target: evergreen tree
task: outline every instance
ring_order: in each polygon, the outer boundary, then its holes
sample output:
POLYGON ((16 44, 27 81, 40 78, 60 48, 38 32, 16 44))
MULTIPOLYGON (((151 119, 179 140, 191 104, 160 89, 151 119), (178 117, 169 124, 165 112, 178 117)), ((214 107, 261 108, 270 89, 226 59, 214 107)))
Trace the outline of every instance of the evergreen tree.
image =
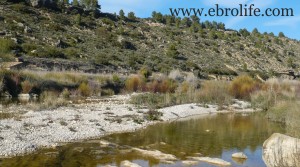
POLYGON ((119 12, 120 19, 125 20, 125 14, 123 10, 121 9, 119 12))
POLYGON ((189 19, 191 18, 185 17, 181 20, 181 24, 186 27, 190 27, 192 25, 192 21, 189 19))
POLYGON ((177 28, 179 28, 181 23, 181 18, 179 17, 175 19, 175 24, 177 28))
POLYGON ((166 55, 169 57, 173 58, 177 58, 179 56, 179 52, 178 52, 176 47, 175 44, 171 44, 167 50, 166 55))
POLYGON ((166 25, 171 26, 174 22, 175 24, 175 17, 170 15, 166 15, 165 17, 166 25))
POLYGON ((285 37, 284 33, 283 32, 279 32, 278 37, 285 37))
POLYGON ((194 23, 198 23, 199 25, 200 21, 200 18, 198 16, 194 15, 192 15, 191 18, 193 22, 194 23))
POLYGON ((72 5, 75 6, 79 6, 79 4, 78 0, 73 0, 72 5))
POLYGON ((259 34, 259 32, 257 28, 255 28, 252 30, 252 34, 255 35, 259 34))
POLYGON ((128 14, 128 18, 131 20, 135 20, 136 18, 135 13, 133 12, 129 12, 128 14))
POLYGON ((79 14, 77 14, 75 20, 75 21, 77 25, 81 25, 81 15, 79 14))
POLYGON ((157 12, 153 12, 152 15, 153 16, 155 16, 153 18, 155 22, 162 23, 164 22, 164 19, 162 13, 158 12, 157 14, 157 12))
POLYGON ((98 4, 98 0, 80 0, 81 4, 82 5, 88 10, 99 10, 100 9, 100 5, 98 4))

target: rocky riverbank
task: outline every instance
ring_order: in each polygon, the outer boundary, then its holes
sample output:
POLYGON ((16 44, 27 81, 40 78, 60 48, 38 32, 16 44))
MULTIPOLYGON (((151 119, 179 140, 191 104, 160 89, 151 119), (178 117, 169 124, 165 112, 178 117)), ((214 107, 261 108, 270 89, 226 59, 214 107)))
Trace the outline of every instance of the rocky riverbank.
MULTIPOLYGON (((0 119, 0 156, 3 157, 15 156, 36 151, 38 149, 46 147, 55 147, 65 142, 70 142, 85 139, 96 138, 105 135, 118 132, 133 131, 147 126, 156 122, 148 119, 146 119, 147 108, 136 107, 129 103, 130 95, 120 95, 107 98, 97 99, 87 99, 88 103, 77 104, 73 104, 66 107, 61 107, 54 110, 32 111, 23 111, 19 114, 17 110, 10 111, 14 116, 10 118, 0 119)), ((250 104, 245 102, 235 101, 236 102, 225 111, 218 111, 218 107, 214 105, 185 104, 159 109, 158 111, 164 114, 159 118, 163 121, 170 121, 196 115, 204 115, 228 112, 254 112, 249 108, 250 104)))

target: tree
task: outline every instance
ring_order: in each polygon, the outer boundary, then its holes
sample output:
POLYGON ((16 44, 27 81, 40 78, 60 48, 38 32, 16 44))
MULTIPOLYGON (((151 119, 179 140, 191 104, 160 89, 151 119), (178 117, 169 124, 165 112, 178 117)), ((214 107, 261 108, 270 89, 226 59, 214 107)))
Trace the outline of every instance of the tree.
POLYGON ((157 12, 153 12, 152 15, 154 21, 159 23, 163 23, 164 21, 164 19, 162 13, 158 12, 157 14, 157 12))
POLYGON ((194 15, 192 15, 191 18, 193 22, 194 23, 198 23, 199 25, 200 21, 200 18, 198 16, 194 15))
POLYGON ((75 20, 75 21, 77 25, 81 25, 81 15, 79 14, 77 14, 75 20))
POLYGON ((100 9, 100 5, 98 4, 98 0, 80 0, 81 4, 82 5, 86 8, 84 9, 91 10, 99 10, 100 9))
POLYGON ((78 0, 73 0, 72 5, 75 6, 79 6, 79 4, 78 0))
POLYGON ((226 30, 225 29, 225 24, 220 22, 219 24, 218 22, 218 29, 226 30))
POLYGON ((122 9, 119 11, 119 15, 122 20, 125 20, 125 14, 123 10, 122 9))
POLYGON ((185 17, 181 20, 181 24, 186 27, 190 27, 192 23, 193 22, 189 19, 191 18, 185 17))
POLYGON ((128 18, 131 20, 135 20, 136 18, 135 13, 133 12, 129 12, 128 14, 128 18))
POLYGON ((252 31, 252 35, 256 35, 260 33, 259 32, 257 28, 254 28, 252 31))
POLYGON ((217 39, 218 37, 215 30, 211 30, 209 33, 209 38, 212 39, 217 39))
POLYGON ((250 33, 247 29, 243 28, 245 29, 240 29, 239 32, 243 37, 246 37, 250 35, 250 33))
POLYGON ((285 37, 284 33, 283 32, 279 32, 278 37, 285 37))
POLYGON ((168 49, 167 48, 166 55, 169 57, 174 58, 178 57, 179 53, 177 50, 176 46, 174 45, 176 44, 171 44, 168 49))
POLYGON ((179 17, 175 19, 175 24, 178 29, 180 27, 181 19, 181 18, 179 17))
POLYGON ((165 17, 166 25, 171 26, 174 22, 175 24, 175 17, 170 15, 166 15, 165 17))
POLYGON ((293 60, 290 56, 287 61, 287 63, 288 67, 295 68, 297 66, 293 63, 295 62, 293 60))
POLYGON ((211 22, 207 21, 204 22, 204 27, 207 29, 212 29, 212 25, 211 22))

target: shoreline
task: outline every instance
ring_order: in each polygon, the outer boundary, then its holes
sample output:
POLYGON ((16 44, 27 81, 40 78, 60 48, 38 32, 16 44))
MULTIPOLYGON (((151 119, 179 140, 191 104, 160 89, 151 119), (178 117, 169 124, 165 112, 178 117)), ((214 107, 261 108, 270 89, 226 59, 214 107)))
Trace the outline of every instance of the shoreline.
POLYGON ((33 111, 28 111, 18 117, 0 120, 0 158, 8 158, 33 153, 39 149, 48 148, 55 148, 64 143, 77 142, 82 140, 86 140, 98 138, 115 133, 119 133, 132 132, 160 122, 170 122, 185 119, 190 119, 199 116, 206 116, 211 114, 226 113, 247 113, 256 111, 249 108, 250 105, 247 102, 237 101, 226 110, 218 111, 217 105, 210 105, 202 106, 195 103, 178 105, 157 109, 164 114, 161 117, 161 121, 152 121, 144 119, 144 115, 149 109, 137 109, 134 105, 127 103, 131 96, 129 95, 118 95, 100 99, 91 99, 92 103, 76 104, 72 106, 62 107, 53 110, 33 111))

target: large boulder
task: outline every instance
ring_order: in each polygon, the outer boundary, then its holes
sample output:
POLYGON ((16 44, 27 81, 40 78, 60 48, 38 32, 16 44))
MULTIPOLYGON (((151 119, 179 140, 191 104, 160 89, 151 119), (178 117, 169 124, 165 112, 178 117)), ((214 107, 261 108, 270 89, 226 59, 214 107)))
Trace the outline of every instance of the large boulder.
POLYGON ((267 166, 268 167, 300 167, 300 139, 295 138, 285 135, 277 133, 274 133, 264 142, 263 147, 263 159, 267 166))

